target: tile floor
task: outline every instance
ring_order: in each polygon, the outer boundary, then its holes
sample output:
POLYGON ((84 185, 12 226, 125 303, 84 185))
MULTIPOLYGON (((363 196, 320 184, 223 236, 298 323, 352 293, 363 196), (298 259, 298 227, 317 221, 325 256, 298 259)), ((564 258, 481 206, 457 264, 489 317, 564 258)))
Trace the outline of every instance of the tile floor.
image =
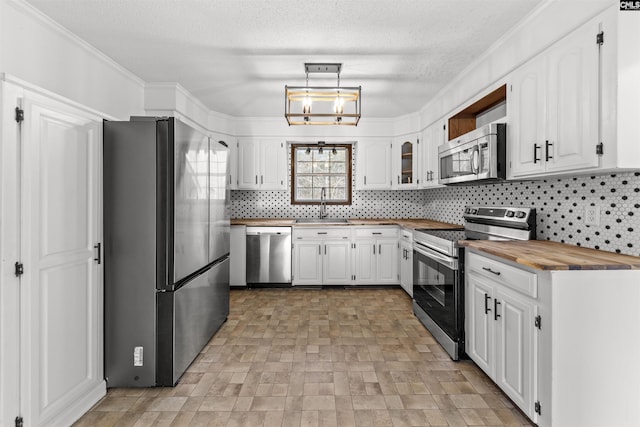
POLYGON ((412 314, 411 301, 402 289, 337 289, 266 289, 232 290, 230 318, 193 363, 175 388, 129 389, 110 389, 105 397, 77 422, 75 426, 245 426, 249 427, 330 426, 342 427, 468 425, 522 426, 531 424, 471 361, 453 362, 412 314))

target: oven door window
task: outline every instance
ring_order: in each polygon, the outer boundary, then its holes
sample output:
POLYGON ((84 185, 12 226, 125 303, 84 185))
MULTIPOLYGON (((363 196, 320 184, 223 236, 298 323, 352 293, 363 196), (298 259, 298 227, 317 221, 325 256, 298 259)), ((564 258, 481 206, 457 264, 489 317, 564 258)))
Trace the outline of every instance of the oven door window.
POLYGON ((435 260, 414 250, 414 298, 416 302, 429 316, 436 323, 451 337, 457 337, 459 333, 458 314, 457 314, 460 289, 458 282, 460 278, 459 272, 441 264, 435 260))

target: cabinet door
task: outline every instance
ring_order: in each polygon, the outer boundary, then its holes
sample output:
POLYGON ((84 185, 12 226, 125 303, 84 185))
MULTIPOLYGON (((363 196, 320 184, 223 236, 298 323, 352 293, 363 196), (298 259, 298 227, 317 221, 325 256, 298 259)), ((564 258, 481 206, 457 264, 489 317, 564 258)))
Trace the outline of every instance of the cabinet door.
POLYGON ((238 180, 239 182, 238 173, 238 142, 233 138, 228 137, 225 139, 223 139, 229 147, 229 157, 228 178, 227 182, 229 189, 233 190, 238 189, 238 180))
POLYGON ((278 141, 262 141, 260 144, 260 160, 261 166, 258 181, 260 190, 281 190, 286 189, 287 179, 286 181, 287 158, 287 154, 284 142, 278 141))
POLYGON ((544 158, 545 142, 545 107, 546 103, 545 94, 545 57, 539 57, 525 64, 512 75, 511 89, 509 93, 510 123, 508 127, 510 153, 510 176, 514 177, 538 174, 544 171, 545 162, 544 158))
POLYGON ((357 188, 362 189, 372 190, 375 189, 391 189, 392 185, 391 170, 391 143, 384 141, 362 141, 358 142, 356 158, 357 165, 356 170, 357 188))
POLYGON ((376 281, 376 259, 377 249, 375 240, 358 240, 355 244, 355 258, 354 267, 355 283, 360 284, 374 284, 376 281))
POLYGON ((443 131, 439 122, 438 122, 425 129, 423 134, 424 136, 421 146, 422 152, 422 183, 421 187, 428 188, 439 186, 438 179, 439 174, 438 157, 438 149, 441 139, 441 135, 443 131))
POLYGON ((294 285, 318 285, 322 284, 322 242, 318 240, 308 240, 304 241, 296 241, 294 245, 293 258, 293 279, 294 285))
POLYGON ((532 387, 533 318, 534 308, 532 303, 512 292, 506 290, 496 289, 494 305, 497 309, 498 319, 495 323, 496 329, 495 337, 496 343, 496 362, 495 381, 510 398, 529 416, 533 416, 532 387))
POLYGON ((259 185, 260 172, 259 143, 257 140, 249 139, 238 141, 238 189, 250 189, 255 190, 259 189, 260 183, 259 185))
POLYGON ((343 241, 328 241, 324 243, 323 254, 323 284, 347 284, 351 283, 351 242, 347 240, 343 241))
POLYGON ((582 27, 551 47, 549 51, 548 102, 548 114, 547 121, 549 148, 549 159, 546 167, 547 171, 564 171, 577 169, 598 167, 598 157, 596 150, 599 134, 599 46, 595 41, 599 30, 597 22, 582 27))
POLYGON ((465 349, 470 358, 486 373, 491 377, 493 374, 494 359, 493 350, 493 330, 494 326, 493 311, 493 287, 487 283, 479 276, 469 271, 465 286, 466 304, 466 344, 465 349))
POLYGON ((246 226, 242 225, 231 226, 230 239, 230 286, 246 286, 246 226))
POLYGON ((413 255, 412 244, 403 242, 401 244, 399 256, 400 258, 400 283, 403 289, 411 296, 413 296, 413 255))
POLYGON ((377 283, 386 284, 396 284, 399 282, 398 267, 398 244, 397 239, 386 239, 382 240, 377 240, 377 258, 376 262, 377 278, 377 283))
POLYGON ((397 189, 416 189, 419 181, 418 170, 418 139, 415 135, 409 138, 397 139, 393 144, 392 149, 392 153, 394 176, 393 187, 397 189))

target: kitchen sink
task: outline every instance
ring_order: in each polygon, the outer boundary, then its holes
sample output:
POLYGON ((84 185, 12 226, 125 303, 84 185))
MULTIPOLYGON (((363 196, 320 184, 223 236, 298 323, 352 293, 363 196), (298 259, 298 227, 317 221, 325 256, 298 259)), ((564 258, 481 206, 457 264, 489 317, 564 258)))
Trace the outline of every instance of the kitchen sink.
POLYGON ((349 222, 348 218, 322 218, 324 219, 316 218, 299 218, 295 220, 295 224, 316 224, 314 223, 323 224, 344 224, 349 222))

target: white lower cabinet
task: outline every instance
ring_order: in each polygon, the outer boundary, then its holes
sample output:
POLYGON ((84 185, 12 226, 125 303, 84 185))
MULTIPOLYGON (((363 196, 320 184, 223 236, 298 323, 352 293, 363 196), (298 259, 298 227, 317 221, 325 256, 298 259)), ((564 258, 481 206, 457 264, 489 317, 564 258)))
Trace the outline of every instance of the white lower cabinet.
POLYGON ((466 352, 477 365, 491 377, 525 414, 535 420, 535 406, 533 396, 534 383, 533 370, 535 341, 537 337, 534 325, 534 317, 537 312, 537 303, 535 297, 517 292, 524 288, 511 280, 520 280, 521 274, 530 275, 525 280, 536 283, 535 273, 512 271, 514 268, 472 253, 466 259, 466 352))
POLYGON ((493 256, 467 249, 465 263, 466 327, 466 352, 477 365, 490 376, 512 401, 539 427, 559 427, 636 426, 640 425, 640 389, 637 385, 640 372, 637 356, 640 352, 640 340, 632 339, 640 334, 640 270, 536 270, 493 256))
POLYGON ((349 227, 328 228, 294 228, 293 233, 293 285, 317 285, 330 284, 335 285, 352 283, 351 262, 352 245, 351 240, 351 231, 349 227))
POLYGON ((392 227, 354 227, 354 245, 355 247, 353 265, 354 269, 354 283, 359 284, 399 284, 398 263, 398 248, 397 227, 392 227))
POLYGON ((401 287, 412 297, 413 293, 413 239, 411 231, 402 229, 400 232, 400 236, 399 240, 400 244, 399 262, 400 282, 401 287))
POLYGON ((246 286, 246 226, 242 225, 231 225, 230 240, 230 286, 246 286))

